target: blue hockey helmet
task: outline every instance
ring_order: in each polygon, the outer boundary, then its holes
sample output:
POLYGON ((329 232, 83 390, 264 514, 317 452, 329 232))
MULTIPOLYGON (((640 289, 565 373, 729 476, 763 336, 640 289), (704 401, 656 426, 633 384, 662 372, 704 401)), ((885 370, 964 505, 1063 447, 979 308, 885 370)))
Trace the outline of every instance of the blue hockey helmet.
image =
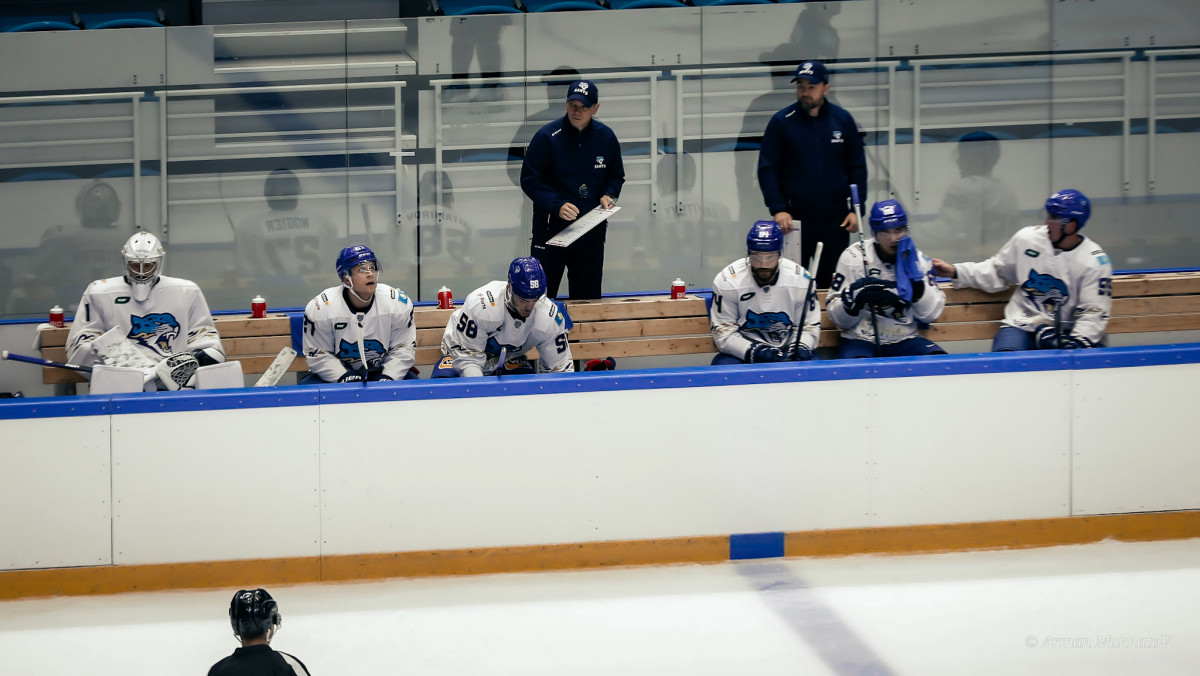
POLYGON ((281 626, 282 620, 277 603, 266 590, 260 588, 253 590, 240 590, 234 594, 229 610, 229 615, 234 634, 243 639, 250 639, 266 635, 271 629, 281 626))
POLYGON ((336 268, 339 279, 344 279, 356 265, 366 262, 373 262, 377 270, 381 269, 375 255, 371 249, 364 245, 354 245, 342 249, 337 258, 336 263, 336 268))
POLYGON ((547 279, 539 260, 533 257, 520 257, 513 260, 509 267, 508 276, 508 282, 513 295, 526 300, 535 300, 546 294, 547 279))
POLYGON ((1078 190, 1067 189, 1055 192, 1047 200, 1045 206, 1047 213, 1052 217, 1061 219, 1065 221, 1075 221, 1077 225, 1077 230, 1083 227, 1090 216, 1090 202, 1086 196, 1078 190))
POLYGON ((751 252, 781 252, 783 247, 783 240, 784 236, 781 227, 773 220, 759 220, 752 225, 747 235, 746 242, 747 250, 751 252))
POLYGON ((871 210, 868 220, 872 231, 888 230, 908 226, 907 214, 898 200, 884 200, 875 203, 871 210))

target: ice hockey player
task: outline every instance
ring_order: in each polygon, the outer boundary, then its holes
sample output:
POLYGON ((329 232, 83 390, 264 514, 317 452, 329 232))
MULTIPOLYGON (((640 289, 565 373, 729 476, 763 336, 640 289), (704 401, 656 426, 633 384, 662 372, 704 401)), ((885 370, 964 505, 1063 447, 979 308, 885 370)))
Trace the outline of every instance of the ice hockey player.
POLYGON ((538 260, 532 257, 521 257, 513 260, 508 269, 507 279, 490 282, 469 294, 461 306, 452 313, 441 342, 442 358, 432 378, 533 373, 534 368, 525 355, 530 349, 537 347, 542 372, 573 372, 574 368, 565 316, 546 295, 546 277, 538 260))
POLYGON ((873 205, 868 221, 875 237, 851 245, 841 254, 831 280, 826 309, 829 316, 841 331, 839 345, 839 358, 907 356, 946 354, 941 347, 918 334, 918 323, 930 323, 940 315, 945 305, 945 295, 936 283, 930 259, 920 252, 910 236, 907 215, 897 200, 884 200, 873 205), (878 333, 878 356, 876 352, 876 329, 878 333))
POLYGON ((157 376, 159 388, 173 390, 194 386, 194 374, 198 367, 224 362, 225 355, 204 296, 196 284, 188 280, 163 275, 165 251, 157 237, 142 230, 131 236, 122 248, 124 276, 93 281, 84 291, 67 340, 67 358, 70 363, 85 366, 98 364, 142 368, 148 381, 157 376))
POLYGON ((1053 193, 1045 202, 1047 217, 1042 225, 1022 228, 991 258, 982 262, 952 264, 933 258, 934 270, 939 276, 952 278, 955 288, 970 287, 996 293, 1018 284, 1005 309, 1005 317, 992 345, 992 351, 1015 351, 1035 349, 1069 349, 1102 347, 1112 302, 1112 266, 1109 258, 1098 244, 1080 232, 1090 217, 1090 201, 1078 190, 1068 189, 1053 193))
POLYGON ((747 256, 734 261, 718 273, 714 279, 710 321, 713 340, 719 351, 712 361, 712 365, 810 360, 819 339, 820 315, 815 292, 809 295, 811 276, 802 266, 788 259, 781 259, 783 232, 775 221, 760 220, 751 227, 746 238, 747 256), (796 331, 802 315, 804 324, 799 345, 796 340, 796 331))
POLYGON ((208 676, 310 676, 306 666, 293 655, 272 649, 269 644, 282 624, 282 618, 276 602, 266 590, 260 588, 253 590, 240 590, 234 594, 228 611, 234 635, 241 644, 232 654, 216 663, 208 672, 208 676))
POLYGON ((300 384, 335 383, 416 379, 412 369, 415 362, 416 332, 412 302, 402 291, 377 281, 380 268, 374 252, 364 244, 342 248, 334 263, 341 285, 324 290, 306 305, 303 323, 303 351, 310 372, 300 378, 300 384))

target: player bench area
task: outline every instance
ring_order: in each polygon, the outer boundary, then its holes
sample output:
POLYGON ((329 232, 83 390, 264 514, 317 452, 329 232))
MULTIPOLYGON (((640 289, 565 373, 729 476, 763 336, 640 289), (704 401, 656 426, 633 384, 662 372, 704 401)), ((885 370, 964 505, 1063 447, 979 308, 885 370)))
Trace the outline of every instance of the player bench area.
MULTIPOLYGON (((711 338, 705 294, 691 294, 679 300, 662 295, 611 297, 593 301, 566 301, 566 306, 574 325, 569 334, 575 359, 655 357, 716 354, 711 338)), ((1109 335, 1200 330, 1200 271, 1118 275, 1113 280, 1113 312, 1108 327, 1109 335)), ((940 319, 922 334, 944 346, 958 341, 991 340, 999 326, 1010 291, 991 294, 972 289, 952 289, 943 284, 948 300, 940 319)), ((245 374, 261 374, 282 347, 293 344, 293 318, 286 315, 271 315, 261 320, 237 315, 214 319, 229 359, 240 360, 245 374)), ((417 363, 426 377, 440 356, 440 341, 452 310, 421 306, 415 312, 418 334, 417 363)), ((66 328, 44 330, 42 337, 42 357, 56 361, 65 361, 66 328)), ((42 377, 46 384, 85 382, 76 372, 46 367, 42 377)), ((821 347, 837 346, 838 334, 826 316, 822 318, 821 347)), ((305 361, 297 357, 289 371, 305 372, 305 361)), ((824 307, 824 292, 819 292, 820 302, 824 307)))

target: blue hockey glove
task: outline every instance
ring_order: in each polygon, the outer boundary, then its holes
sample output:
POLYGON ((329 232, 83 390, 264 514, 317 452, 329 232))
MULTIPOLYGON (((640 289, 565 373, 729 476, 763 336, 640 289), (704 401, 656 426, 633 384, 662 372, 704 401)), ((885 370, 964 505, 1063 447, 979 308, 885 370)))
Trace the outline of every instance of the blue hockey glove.
POLYGON ((1034 336, 1035 347, 1038 349, 1056 349, 1059 347, 1058 342, 1058 336, 1053 326, 1046 325, 1038 328, 1034 336))
POLYGON ((336 381, 340 383, 355 382, 362 382, 364 379, 362 374, 358 371, 350 370, 345 373, 336 381))
POLYGON ((785 361, 785 356, 781 350, 762 343, 755 343, 747 350, 744 361, 748 363, 767 363, 785 361))
POLYGON ((791 356, 791 360, 796 361, 808 361, 812 359, 813 355, 812 351, 807 346, 800 344, 793 350, 793 354, 791 356))
POLYGON ((842 301, 845 309, 851 316, 857 316, 872 296, 885 289, 885 282, 879 278, 867 277, 858 280, 842 291, 842 301))

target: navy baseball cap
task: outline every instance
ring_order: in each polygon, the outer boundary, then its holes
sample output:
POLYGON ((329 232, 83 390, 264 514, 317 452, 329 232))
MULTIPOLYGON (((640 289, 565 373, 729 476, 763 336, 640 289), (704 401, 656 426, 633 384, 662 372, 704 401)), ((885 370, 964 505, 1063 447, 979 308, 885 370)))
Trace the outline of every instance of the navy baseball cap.
POLYGON ((598 102, 598 89, 593 82, 586 80, 578 80, 569 85, 568 92, 567 101, 579 101, 586 107, 590 108, 598 102))
POLYGON ((817 84, 827 84, 829 81, 828 72, 825 66, 819 61, 805 61, 798 66, 792 80, 794 82, 803 79, 810 83, 817 84))

